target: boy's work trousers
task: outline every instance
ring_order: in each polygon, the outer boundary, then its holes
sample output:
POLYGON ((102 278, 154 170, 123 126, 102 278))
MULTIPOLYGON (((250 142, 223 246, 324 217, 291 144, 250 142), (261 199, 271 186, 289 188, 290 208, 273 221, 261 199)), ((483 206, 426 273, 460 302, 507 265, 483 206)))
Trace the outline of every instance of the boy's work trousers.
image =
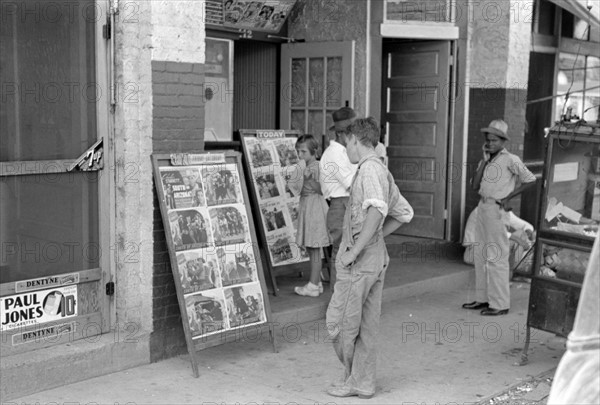
MULTIPOLYGON (((345 384, 360 393, 368 395, 375 392, 376 383, 377 337, 379 330, 379 325, 384 277, 389 263, 389 257, 387 253, 383 236, 379 233, 374 239, 361 253, 351 266, 345 267, 337 260, 338 279, 326 315, 326 320, 330 336, 333 340, 334 349, 339 359, 345 367, 345 384)), ((342 241, 338 255, 349 247, 342 241)))
POLYGON ((476 228, 476 242, 474 246, 474 260, 476 275, 476 293, 475 300, 479 302, 488 302, 491 308, 502 310, 510 308, 509 271, 509 243, 504 218, 508 214, 499 205, 492 201, 488 202, 479 201, 476 228))
POLYGON ((340 197, 336 198, 331 198, 329 208, 327 215, 327 227, 329 234, 329 238, 332 245, 331 262, 329 267, 330 271, 330 285, 333 290, 336 280, 336 259, 343 233, 343 224, 345 212, 349 201, 349 197, 340 197))

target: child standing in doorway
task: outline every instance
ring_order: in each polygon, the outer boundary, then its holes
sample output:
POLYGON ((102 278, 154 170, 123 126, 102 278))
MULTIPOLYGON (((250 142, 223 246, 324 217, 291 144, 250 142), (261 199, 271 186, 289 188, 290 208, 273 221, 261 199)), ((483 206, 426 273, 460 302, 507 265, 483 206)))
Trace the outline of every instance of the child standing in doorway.
POLYGON ((306 285, 295 287, 296 294, 304 296, 317 297, 324 291, 320 281, 321 267, 321 249, 330 245, 326 224, 328 206, 322 194, 319 179, 319 164, 316 157, 319 146, 318 141, 311 135, 303 135, 298 138, 295 147, 300 159, 306 163, 302 176, 303 183, 300 194, 298 224, 296 242, 299 246, 304 246, 309 254, 311 269, 310 280, 306 285))

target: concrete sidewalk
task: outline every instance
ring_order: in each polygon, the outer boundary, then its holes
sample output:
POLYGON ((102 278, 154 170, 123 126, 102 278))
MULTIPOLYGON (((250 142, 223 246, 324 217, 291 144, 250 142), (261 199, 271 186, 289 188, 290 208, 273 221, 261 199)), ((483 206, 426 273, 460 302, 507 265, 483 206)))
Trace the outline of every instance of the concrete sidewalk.
POLYGON ((522 381, 555 368, 564 350, 564 339, 533 329, 528 364, 521 367, 512 365, 517 361, 524 343, 529 284, 515 283, 511 284, 512 307, 508 316, 484 317, 477 312, 460 309, 461 304, 469 299, 465 290, 426 294, 385 303, 382 316, 378 368, 378 388, 376 397, 370 400, 360 400, 356 397, 339 399, 328 396, 325 391, 327 385, 341 376, 342 368, 326 338, 323 321, 289 325, 278 332, 279 353, 274 353, 267 337, 246 336, 254 341, 240 341, 212 348, 199 352, 200 379, 193 378, 188 356, 182 356, 46 391, 7 402, 18 404, 40 403, 157 404, 248 403, 292 403, 305 404, 328 403, 426 404, 441 403, 475 403, 522 381))

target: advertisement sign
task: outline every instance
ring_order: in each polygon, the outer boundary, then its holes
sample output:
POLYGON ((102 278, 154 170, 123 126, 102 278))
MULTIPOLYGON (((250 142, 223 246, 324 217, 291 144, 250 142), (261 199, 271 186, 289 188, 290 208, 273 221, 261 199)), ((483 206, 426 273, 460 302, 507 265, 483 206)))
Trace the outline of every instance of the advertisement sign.
POLYGON ((64 274, 20 281, 15 282, 15 292, 18 293, 42 289, 47 289, 51 287, 56 287, 79 283, 80 278, 78 273, 70 273, 68 274, 64 274))
POLYGON ((10 331, 18 328, 22 328, 73 317, 77 315, 77 285, 61 287, 9 296, 0 298, 0 318, 1 322, 0 331, 10 331))
POLYGON ((75 333, 76 329, 76 322, 71 322, 37 328, 34 330, 16 333, 12 337, 12 344, 13 346, 25 343, 36 343, 42 341, 46 341, 55 340, 62 335, 75 333))

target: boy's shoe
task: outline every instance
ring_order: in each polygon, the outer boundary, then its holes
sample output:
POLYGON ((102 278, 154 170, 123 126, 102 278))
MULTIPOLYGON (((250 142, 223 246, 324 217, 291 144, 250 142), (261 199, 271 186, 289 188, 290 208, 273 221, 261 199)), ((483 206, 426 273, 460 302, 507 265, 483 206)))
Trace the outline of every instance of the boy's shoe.
POLYGON ((331 386, 327 389, 327 393, 332 396, 337 397, 346 397, 357 396, 361 399, 369 399, 373 397, 376 393, 367 392, 363 392, 347 386, 343 385, 341 386, 331 386))
POLYGON ((318 285, 313 284, 309 281, 305 286, 295 287, 294 290, 296 294, 303 296, 318 297, 320 294, 320 290, 318 285))

